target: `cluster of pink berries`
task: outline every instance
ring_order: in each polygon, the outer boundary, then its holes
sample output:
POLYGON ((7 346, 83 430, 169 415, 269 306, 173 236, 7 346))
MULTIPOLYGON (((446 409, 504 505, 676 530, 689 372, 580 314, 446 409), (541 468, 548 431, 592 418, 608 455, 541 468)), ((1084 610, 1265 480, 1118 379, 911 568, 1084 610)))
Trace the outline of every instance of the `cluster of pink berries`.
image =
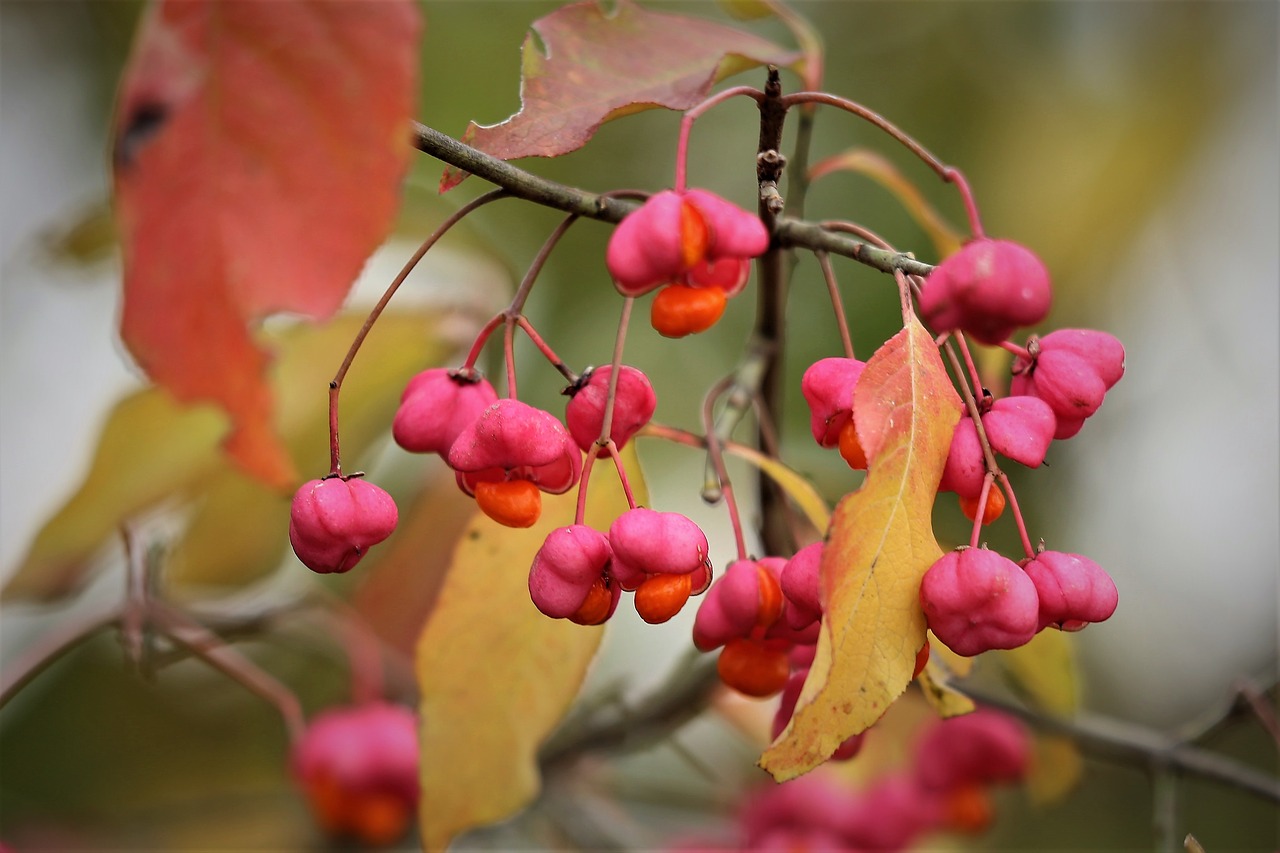
POLYGON ((291 758, 294 778, 303 791, 319 825, 332 837, 352 839, 373 846, 389 845, 404 836, 418 807, 419 777, 417 723, 413 713, 403 706, 382 702, 373 702, 357 706, 332 708, 316 716, 294 746, 291 758))
POLYGON ((918 737, 909 768, 882 778, 858 792, 829 775, 813 774, 759 790, 745 801, 736 819, 737 838, 690 840, 668 848, 673 853, 690 853, 707 850, 858 850, 897 851, 907 849, 928 833, 946 831, 980 834, 994 818, 989 790, 996 785, 1017 782, 1025 776, 1029 761, 1030 739, 1020 723, 997 711, 983 709, 968 715, 934 722, 918 737))
MULTIPOLYGON (((483 329, 462 369, 429 369, 415 376, 405 389, 391 429, 395 439, 406 451, 439 454, 455 473, 457 484, 487 516, 508 527, 530 527, 541 517, 541 494, 562 494, 585 480, 583 456, 615 455, 652 417, 657 400, 645 373, 626 364, 589 369, 564 391, 570 397, 563 419, 513 398, 502 398, 472 366, 485 340, 500 322, 521 324, 552 362, 562 367, 524 319, 508 310, 483 329)), ((589 625, 601 624, 613 614, 623 591, 634 592, 636 609, 647 622, 665 622, 710 585, 712 574, 705 534, 687 517, 631 505, 604 533, 579 522, 552 531, 535 557, 528 580, 532 601, 546 615, 589 625)), ((675 338, 711 327, 723 312, 726 300, 742 290, 750 273, 750 260, 768 247, 769 237, 759 218, 704 190, 658 192, 618 227, 609 245, 607 263, 620 293, 631 298, 662 288, 653 301, 652 324, 661 334, 675 338)), ((305 484, 294 497, 290 529, 295 551, 304 563, 318 572, 345 572, 395 528, 395 505, 386 493, 356 476, 334 475, 305 484)))

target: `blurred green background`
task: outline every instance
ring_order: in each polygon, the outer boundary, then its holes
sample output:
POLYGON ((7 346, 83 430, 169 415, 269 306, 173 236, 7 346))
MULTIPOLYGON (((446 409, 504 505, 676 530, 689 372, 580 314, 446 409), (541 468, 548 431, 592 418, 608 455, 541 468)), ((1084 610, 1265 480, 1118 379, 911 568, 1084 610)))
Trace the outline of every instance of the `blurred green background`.
MULTIPOLYGON (((880 111, 970 178, 989 234, 1019 240, 1038 251, 1054 273, 1056 303, 1045 329, 1081 325, 1114 332, 1128 345, 1128 375, 1077 439, 1051 452, 1049 467, 1015 480, 1034 536, 1099 560, 1118 581, 1121 611, 1079 637, 1084 707, 1172 732, 1214 713, 1238 678, 1276 681, 1280 471, 1278 462, 1280 146, 1277 136, 1278 8, 1273 2, 1199 3, 826 2, 797 4, 827 41, 827 88, 880 111)), ((0 568, 7 576, 42 522, 77 483, 107 406, 135 381, 114 337, 119 267, 91 212, 106 200, 105 126, 139 6, 136 2, 0 2, 0 274, 3 416, 0 449, 0 568)), ((0 838, 24 849, 294 849, 323 846, 282 770, 286 746, 276 717, 240 688, 188 661, 145 683, 122 662, 118 643, 100 637, 61 661, 0 714, 0 838)), ((456 137, 471 119, 493 124, 518 109, 519 48, 529 23, 558 3, 427 2, 423 52, 420 120, 456 137)), ((1011 794, 986 849, 1149 849, 1150 789, 1142 773, 1089 761, 1083 786, 1058 805, 1038 810, 1011 794)), ((609 228, 588 221, 575 227, 547 265, 529 307, 532 322, 571 365, 607 361, 619 304, 600 261, 609 228)), ((539 174, 594 190, 665 187, 671 182, 678 115, 655 110, 606 125, 582 152, 520 164, 539 174)), ((661 421, 695 427, 700 390, 733 368, 751 322, 752 300, 741 298, 713 330, 694 339, 666 342, 640 322, 628 343, 628 359, 654 378, 661 421)), ((811 442, 797 380, 806 365, 840 348, 816 263, 800 259, 788 314, 786 454, 833 499, 857 481, 811 442)), ((507 201, 484 211, 444 245, 473 277, 518 277, 559 216, 507 201)), ((723 105, 698 122, 691 147, 690 180, 746 204, 754 192, 755 112, 742 101, 723 105)), ((1179 827, 1215 851, 1274 849, 1280 842, 1274 806, 1210 784, 1185 783, 1179 827)), ((855 219, 926 260, 936 260, 926 237, 889 194, 864 178, 836 174, 812 188, 807 217, 855 219)), ((320 636, 298 629, 246 648, 315 709, 343 696, 343 662, 320 636)), ((691 612, 659 629, 618 618, 593 683, 619 678, 640 691, 686 646, 691 612)), ((657 507, 691 512, 713 532, 718 566, 732 553, 722 510, 699 507, 701 461, 685 451, 643 446, 657 507)), ((824 110, 817 119, 813 159, 856 146, 872 147, 896 163, 954 223, 963 222, 958 198, 905 152, 850 117, 824 110)), ((665 787, 692 808, 656 812, 676 826, 703 819, 702 804, 726 799, 670 754, 624 761, 617 771, 639 802, 665 787)), ((837 259, 857 354, 866 359, 893 329, 898 305, 891 279, 837 259)), ((476 178, 437 200, 440 165, 421 156, 411 173, 401 231, 375 270, 393 269, 444 211, 486 189, 476 178)), ((705 722, 681 740, 735 785, 754 777, 752 747, 705 722)), ((5 605, 0 633, 6 664, 65 611, 5 605)), ((1246 717, 1208 744, 1275 774, 1277 747, 1246 717)), ((521 394, 551 409, 561 405, 555 373, 537 366, 522 374, 521 394)), ((541 846, 528 821, 475 844, 541 846)), ((943 543, 966 535, 958 512, 941 505, 937 518, 943 543)), ((658 8, 726 20, 715 3, 661 3, 658 8)), ((650 821, 626 846, 660 845, 667 825, 650 821)), ((427 257, 421 277, 438 291, 454 272, 427 257)), ((788 34, 775 21, 746 24, 786 45, 788 34)), ((997 524, 992 545, 1011 545, 1013 530, 997 524)), ((89 594, 107 598, 118 588, 99 584, 89 594)), ((760 84, 758 71, 732 81, 760 84)))

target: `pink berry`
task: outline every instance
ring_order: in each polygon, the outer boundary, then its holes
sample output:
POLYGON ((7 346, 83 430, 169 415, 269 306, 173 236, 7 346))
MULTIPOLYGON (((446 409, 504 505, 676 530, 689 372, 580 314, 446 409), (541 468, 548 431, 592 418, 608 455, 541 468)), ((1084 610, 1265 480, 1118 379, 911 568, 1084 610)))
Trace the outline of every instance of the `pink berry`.
MULTIPOLYGON (((552 618, 570 618, 582 608, 597 581, 605 574, 612 558, 612 550, 605 535, 588 526, 576 524, 552 530, 535 556, 529 575, 529 588, 532 601, 541 612, 552 618)), ((613 612, 622 591, 614 584, 610 589, 612 603, 607 612, 613 612)))
POLYGON ((417 374, 406 386, 392 425, 393 437, 400 446, 411 452, 446 454, 458 435, 481 415, 483 411, 497 400, 497 395, 491 384, 482 378, 442 368, 435 368, 417 374))
POLYGON ((750 637, 754 634, 762 636, 777 623, 783 611, 783 598, 779 581, 784 562, 776 557, 760 561, 740 560, 731 563, 722 576, 712 585, 698 611, 693 628, 694 645, 701 651, 710 651, 735 639, 750 637))
POLYGON ((920 599, 929 627, 941 642, 959 655, 972 656, 991 649, 1011 649, 1026 644, 1038 630, 1039 604, 1035 586, 1019 566, 1003 556, 983 548, 965 548, 949 553, 933 564, 925 574, 920 587, 920 599))
POLYGON ((1041 351, 1032 368, 1014 377, 1011 383, 1011 393, 1036 395, 1048 404, 1057 418, 1070 422, 1082 420, 1094 414, 1101 405, 1107 389, 1105 384, 1087 360, 1076 354, 1065 350, 1041 351))
MULTIPOLYGON (((568 391, 572 396, 566 408, 566 424, 575 441, 584 452, 589 451, 601 434, 612 369, 611 364, 593 370, 576 386, 568 391)), ((620 449, 651 419, 656 407, 656 397, 651 384, 643 372, 633 367, 622 365, 619 372, 610 437, 620 449)))
POLYGON ((1096 330, 1068 328, 1056 330, 1039 338, 1040 350, 1059 350, 1073 353, 1088 362, 1108 390, 1114 386, 1125 373, 1125 351, 1121 342, 1110 334, 1096 330))
POLYGON ((1027 771, 1030 758, 1030 739, 1022 725, 1007 714, 988 709, 980 709, 969 714, 938 721, 925 730, 916 743, 915 754, 915 774, 920 783, 929 790, 946 791, 965 785, 1015 782, 1023 778, 1027 771))
POLYGON ((1118 592, 1112 579, 1097 563, 1081 555, 1051 551, 1043 551, 1026 564, 1024 570, 1037 589, 1039 604, 1039 627, 1054 626, 1066 631, 1078 630, 1091 623, 1104 621, 1114 613, 1118 603, 1118 592))
POLYGON ((623 513, 611 525, 608 536, 615 556, 611 572, 624 589, 635 589, 653 574, 690 574, 693 594, 700 593, 710 583, 711 565, 708 555, 709 546, 705 535, 695 522, 680 513, 661 512, 645 508, 634 508, 623 513))
POLYGON ((408 708, 381 701, 359 706, 329 709, 315 716, 293 748, 291 759, 293 775, 306 795, 318 822, 334 836, 355 838, 369 845, 388 845, 403 836, 417 810, 419 789, 417 720, 408 708))
MULTIPOLYGON (((768 247, 769 235, 759 217, 740 208, 712 193, 697 189, 682 191, 667 190, 653 195, 640 209, 626 217, 615 230, 607 249, 606 264, 620 292, 626 296, 640 296, 662 284, 687 281, 688 274, 702 264, 734 259, 740 265, 732 268, 733 284, 724 288, 729 296, 740 288, 741 260, 761 255, 768 247)), ((728 271, 703 270, 700 275, 712 277, 717 283, 728 277, 728 271)))
POLYGON ((791 628, 799 630, 819 620, 822 614, 820 572, 823 548, 823 542, 815 542, 800 549, 784 566, 780 576, 780 587, 785 597, 784 616, 791 628))
POLYGON ((994 345, 1006 340, 1016 328, 1040 322, 1047 315, 1051 301, 1051 287, 1047 270, 1035 254, 1016 242, 983 238, 972 241, 937 266, 926 280, 919 301, 921 315, 936 331, 960 329, 981 342, 994 345))
POLYGON ((489 406, 458 436, 447 454, 447 462, 457 473, 458 484, 469 495, 475 494, 477 484, 484 482, 496 483, 520 479, 530 481, 543 492, 561 494, 575 485, 581 472, 582 456, 567 429, 554 415, 513 399, 501 399, 489 406))
POLYGON ((865 367, 866 363, 855 359, 832 357, 818 360, 806 370, 802 378, 801 390, 810 410, 811 431, 816 441, 823 447, 834 447, 838 445, 841 430, 852 416, 854 386, 865 367))
POLYGON ((954 430, 951 443, 938 489, 942 491, 953 491, 961 497, 974 499, 980 496, 982 485, 986 472, 986 464, 976 428, 971 418, 966 415, 960 418, 954 430))
POLYGON ((995 400, 988 412, 982 415, 983 426, 993 449, 1000 454, 1029 467, 1037 467, 1043 462, 1057 426, 1055 415, 1047 403, 1035 396, 1012 396, 995 400))
POLYGON ((398 519, 397 506, 387 492, 359 477, 327 477, 309 481, 298 489, 292 500, 289 530, 290 540, 297 557, 312 570, 321 573, 343 573, 354 567, 371 547, 387 538, 395 529, 398 519))

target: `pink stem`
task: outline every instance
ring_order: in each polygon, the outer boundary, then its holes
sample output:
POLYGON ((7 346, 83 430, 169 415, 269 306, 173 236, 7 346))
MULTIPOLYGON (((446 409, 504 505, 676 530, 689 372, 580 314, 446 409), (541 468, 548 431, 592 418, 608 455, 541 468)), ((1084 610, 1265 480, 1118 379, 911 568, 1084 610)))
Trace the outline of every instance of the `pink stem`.
POLYGON ((615 340, 615 345, 612 357, 610 377, 600 435, 596 443, 603 445, 611 440, 613 420, 621 362, 631 312, 635 301, 634 297, 625 297, 615 340))
POLYGON ((978 547, 988 497, 994 478, 989 471, 984 477, 978 500, 978 510, 975 514, 974 524, 969 544, 972 549, 978 547))
POLYGON ((758 103, 764 98, 763 92, 748 86, 740 86, 727 89, 713 95, 686 111, 682 117, 677 146, 674 190, 683 191, 686 187, 688 146, 693 122, 708 109, 733 97, 743 95, 751 97, 758 103))
POLYGON ((505 321, 503 343, 507 382, 507 397, 511 399, 517 399, 517 392, 514 347, 514 331, 516 323, 513 318, 507 317, 505 321))
POLYGON ((505 312, 496 315, 482 328, 475 339, 460 371, 465 374, 470 375, 474 372, 474 366, 493 331, 505 320, 506 316, 505 312))
POLYGON ((955 185, 962 198, 969 221, 973 238, 982 238, 984 234, 974 197, 966 179, 958 169, 943 163, 917 141, 881 115, 858 103, 829 93, 808 91, 794 93, 781 99, 784 108, 803 103, 819 103, 840 108, 869 122, 888 134, 907 148, 927 165, 944 181, 955 185))
POLYGON ((576 383, 579 377, 570 369, 563 362, 536 331, 532 325, 523 314, 515 319, 520 328, 527 334, 531 341, 557 371, 561 373, 570 383, 576 383))
POLYGON ((610 439, 604 446, 604 451, 608 452, 614 464, 618 474, 623 491, 629 507, 633 509, 637 506, 617 445, 610 439))
POLYGON ((827 287, 837 322, 842 344, 846 358, 855 359, 854 351, 845 313, 829 255, 826 251, 818 251, 816 256, 821 268, 827 287))
POLYGON ((731 377, 722 380, 712 387, 704 399, 702 417, 707 451, 718 480, 728 510, 737 548, 738 559, 743 560, 748 558, 744 534, 738 507, 724 460, 719 437, 715 433, 714 402, 728 388, 732 381, 731 377))
POLYGON ((966 368, 968 371, 975 393, 980 391, 984 387, 980 376, 963 333, 957 332, 954 337, 961 352, 966 368))
POLYGON ((588 449, 578 484, 578 492, 574 523, 580 525, 584 523, 588 483, 594 462, 601 450, 602 445, 595 443, 588 449))
POLYGON ((388 287, 369 315, 354 339, 344 359, 329 386, 329 418, 331 466, 329 476, 341 476, 338 407, 341 385, 357 353, 372 327, 400 286, 421 259, 436 242, 461 219, 484 204, 508 196, 507 190, 498 189, 478 197, 465 205, 449 217, 425 240, 388 287))

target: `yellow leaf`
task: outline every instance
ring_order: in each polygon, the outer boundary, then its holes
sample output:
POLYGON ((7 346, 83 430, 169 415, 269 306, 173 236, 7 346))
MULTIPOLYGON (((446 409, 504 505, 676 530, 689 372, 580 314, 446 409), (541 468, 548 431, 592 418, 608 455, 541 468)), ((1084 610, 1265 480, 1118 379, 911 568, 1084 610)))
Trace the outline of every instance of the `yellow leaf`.
POLYGON ((1038 735, 1034 739, 1032 762, 1026 784, 1031 801, 1038 805, 1048 805, 1059 801, 1074 789, 1083 774, 1083 761, 1078 748, 1072 739, 1066 736, 1038 735))
POLYGON ((873 355, 855 390, 858 438, 871 459, 868 476, 860 490, 844 498, 836 508, 821 567, 825 614, 815 658, 790 724, 761 758, 760 765, 780 781, 795 777, 823 763, 843 740, 871 726, 911 682, 916 654, 925 639, 925 621, 917 598, 921 576, 942 555, 932 531, 931 512, 960 405, 929 333, 911 316, 903 329, 873 355))
MULTIPOLYGON (((528 572, 534 556, 550 530, 573 523, 575 492, 559 496, 544 496, 542 518, 534 527, 522 530, 505 528, 478 514, 471 520, 454 551, 452 565, 418 641, 416 665, 421 696, 421 834, 425 850, 442 850, 458 833, 508 817, 531 802, 541 786, 535 757, 539 746, 568 710, 600 641, 603 630, 545 617, 528 598, 528 572)), ((606 459, 593 467, 585 523, 603 531, 628 505, 606 459)), ((633 449, 623 451, 630 481, 638 503, 648 502, 633 449)))
POLYGON ((1041 631, 1028 643, 1016 649, 998 651, 995 656, 1012 686, 1031 706, 1058 716, 1068 717, 1074 714, 1078 706, 1077 677, 1073 651, 1068 635, 1058 630, 1047 629, 1041 631))
POLYGON ((917 678, 922 694, 931 707, 944 719, 969 713, 975 710, 975 704, 969 697, 957 691, 949 685, 949 677, 944 667, 934 660, 933 656, 917 678))
POLYGON ((40 530, 20 566, 3 591, 6 598, 54 599, 72 592, 84 579, 92 558, 127 518, 165 499, 185 496, 219 464, 218 444, 229 429, 229 419, 212 405, 183 406, 162 390, 152 388, 131 394, 113 408, 102 431, 88 474, 77 492, 40 530))
POLYGON ((939 258, 946 258, 962 246, 962 237, 929 203, 915 186, 888 160, 876 152, 866 149, 850 149, 815 164, 810 171, 810 177, 814 179, 833 172, 842 170, 862 174, 877 182, 895 196, 920 227, 925 231, 934 244, 939 258))
POLYGON ((725 446, 727 451, 757 466, 779 486, 797 505, 808 520, 820 534, 825 534, 830 520, 830 512, 825 501, 812 483, 793 469, 751 447, 732 443, 725 446))

